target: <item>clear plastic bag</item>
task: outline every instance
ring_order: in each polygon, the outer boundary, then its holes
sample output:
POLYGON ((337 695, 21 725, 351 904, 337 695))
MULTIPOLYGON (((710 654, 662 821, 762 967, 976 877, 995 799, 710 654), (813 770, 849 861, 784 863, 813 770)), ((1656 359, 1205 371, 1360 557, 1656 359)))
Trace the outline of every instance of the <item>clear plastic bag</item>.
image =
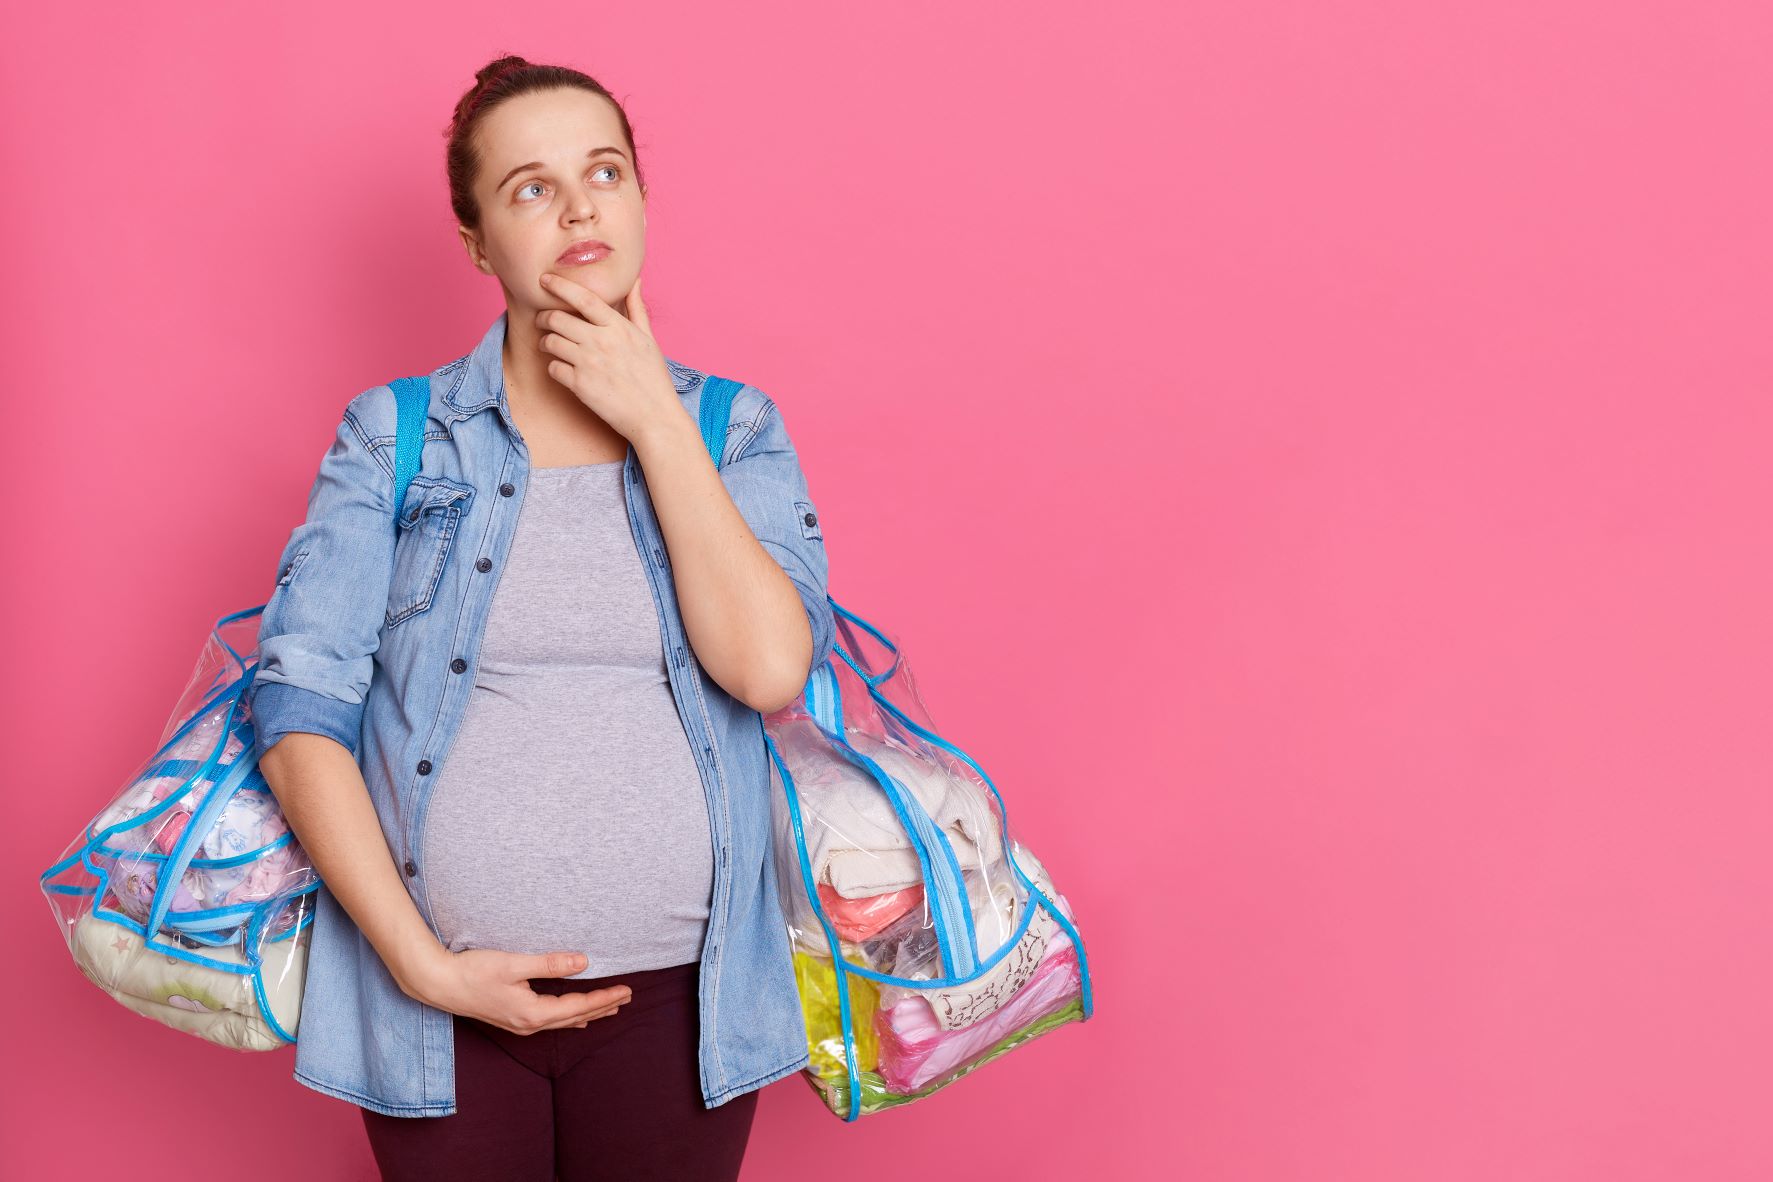
POLYGON ((812 1060, 803 1075, 832 1111, 850 1120, 920 1099, 1040 1035, 1093 1012, 1087 959, 1069 907, 1036 857, 1011 835, 1000 794, 976 762, 934 730, 900 647, 890 636, 833 602, 839 641, 797 701, 765 718, 765 735, 780 792, 772 791, 777 874, 812 1060))
POLYGON ((269 1051, 295 1040, 317 877, 258 769, 246 695, 257 665, 240 654, 255 652, 261 607, 223 617, 214 627, 156 751, 40 879, 77 965, 86 976, 131 1010, 226 1047, 269 1051))

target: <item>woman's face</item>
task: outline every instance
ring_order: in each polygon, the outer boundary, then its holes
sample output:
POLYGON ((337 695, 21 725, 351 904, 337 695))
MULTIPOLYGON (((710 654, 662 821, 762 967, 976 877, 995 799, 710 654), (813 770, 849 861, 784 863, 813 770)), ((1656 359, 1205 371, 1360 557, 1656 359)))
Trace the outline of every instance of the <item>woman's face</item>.
POLYGON ((457 227, 476 267, 499 278, 512 313, 569 306, 541 286, 539 276, 550 271, 580 283, 625 314, 625 299, 640 271, 644 257, 644 195, 635 178, 630 149, 613 106, 601 96, 575 87, 515 96, 489 111, 476 128, 482 163, 474 185, 481 215, 479 231, 457 227), (610 249, 588 262, 560 258, 563 251, 585 240, 597 240, 610 249))

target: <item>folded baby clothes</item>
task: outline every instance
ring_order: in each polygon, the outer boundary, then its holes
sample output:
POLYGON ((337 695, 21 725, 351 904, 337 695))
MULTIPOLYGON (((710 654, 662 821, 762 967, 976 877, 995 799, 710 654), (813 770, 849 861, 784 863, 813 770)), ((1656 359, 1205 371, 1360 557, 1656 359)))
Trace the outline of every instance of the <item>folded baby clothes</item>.
MULTIPOLYGON (((994 925, 977 922, 982 956, 990 956, 1015 929, 1024 906, 1035 908, 1021 939, 991 968, 971 981, 938 989, 921 989, 897 985, 881 986, 881 1004, 886 1007, 915 1003, 927 1006, 938 1029, 953 1031, 980 1021, 1006 1005, 1029 982, 1047 956, 1049 945, 1061 933, 1058 922, 1032 894, 1019 898, 1022 887, 1001 876, 993 893, 997 904, 994 925)), ((1072 916, 1068 905, 1056 891, 1043 865, 1027 850, 1018 844, 1015 850, 1018 865, 1068 919, 1072 916)))
MULTIPOLYGON (((72 952, 81 972, 131 1010, 222 1045, 241 1050, 271 1050, 288 1044, 263 1020, 251 975, 197 964, 146 946, 139 934, 85 911, 73 926, 72 952)), ((261 942, 261 970, 266 998, 276 1022, 293 1037, 297 1029, 308 945, 303 931, 284 940, 261 942)), ((247 964, 236 946, 195 949, 197 955, 231 964, 247 964)))
MULTIPOLYGON (((914 847, 884 788, 869 771, 846 760, 832 759, 820 752, 820 757, 792 769, 800 802, 818 818, 807 830, 808 853, 815 881, 829 884, 842 897, 857 899, 923 885, 924 876, 914 847)), ((908 752, 898 745, 859 731, 845 735, 854 749, 872 760, 921 804, 949 842, 963 871, 1001 858, 1000 819, 985 797, 985 789, 956 770, 908 752)))
MULTIPOLYGON (((193 852, 194 859, 178 883, 173 884, 169 913, 171 919, 196 911, 264 901, 313 880, 312 864, 290 834, 274 796, 266 790, 240 788, 230 797, 193 852)), ((104 869, 121 911, 140 922, 149 917, 162 865, 176 853, 188 822, 203 803, 202 795, 194 792, 149 824, 114 835, 105 845, 111 852, 93 854, 95 867, 104 869)), ((161 779, 152 790, 150 804, 157 804, 178 786, 173 780, 161 779)))
MULTIPOLYGON (((114 893, 119 910, 140 922, 145 921, 150 914, 163 862, 124 851, 111 860, 101 855, 94 855, 93 864, 106 871, 108 888, 114 893)), ((189 890, 190 874, 173 886, 170 907, 171 914, 188 913, 203 909, 204 903, 189 890)))
POLYGON ((879 1072, 892 1092, 909 1093, 961 1068, 1018 1030, 1071 1003, 1080 993, 1081 980, 1075 948, 1062 930, 1049 941, 1048 953, 1026 985, 1004 1005, 984 1019, 957 1030, 944 1030, 936 1021, 930 1006, 917 997, 907 998, 877 1014, 876 1023, 879 1039, 879 1072))
MULTIPOLYGON (((212 776, 226 770, 245 747, 245 740, 226 727, 230 716, 225 709, 214 710, 191 725, 185 734, 158 753, 151 766, 123 791, 91 825, 93 834, 135 819, 171 795, 183 793, 185 799, 179 803, 188 813, 189 805, 200 801, 214 780, 198 778, 197 771, 207 765, 212 776), (211 759, 220 740, 221 752, 211 759)), ((163 827, 173 826, 174 837, 184 824, 164 814, 150 823, 109 836, 106 844, 144 850, 163 827)))
POLYGON ((857 899, 846 899, 825 883, 818 883, 817 887, 822 907, 834 930, 842 939, 857 943, 868 940, 923 902, 924 892, 921 885, 857 899))

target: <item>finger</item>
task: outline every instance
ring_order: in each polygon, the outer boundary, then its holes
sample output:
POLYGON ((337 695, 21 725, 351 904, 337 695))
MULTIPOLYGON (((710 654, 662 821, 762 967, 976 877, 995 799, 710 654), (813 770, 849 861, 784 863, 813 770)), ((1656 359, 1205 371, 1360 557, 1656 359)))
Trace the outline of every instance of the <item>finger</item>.
POLYGON ((594 324, 608 326, 618 321, 621 317, 608 303, 588 288, 566 277, 545 272, 541 278, 544 288, 567 303, 586 320, 594 324))
POLYGON ((629 1000, 626 996, 612 996, 613 991, 608 989, 559 995, 538 994, 533 998, 526 1015, 540 1028, 572 1024, 586 1020, 604 1011, 613 1009, 629 1000))
POLYGON ((637 276, 626 301, 629 319, 639 327, 650 337, 652 333, 649 316, 641 295, 641 277, 637 276))
POLYGON ((590 341, 595 328, 583 318, 572 311, 564 309, 540 309, 535 316, 535 322, 544 342, 551 335, 558 339, 556 343, 569 342, 584 344, 590 341))
POLYGON ((533 1008, 543 1012, 541 1016, 548 1020, 574 1015, 582 1017, 585 1012, 611 1005, 624 1004, 631 1000, 631 992, 625 984, 591 990, 574 990, 559 994, 532 991, 533 1008))
POLYGON ((584 953, 558 951, 541 954, 509 954, 505 968, 507 979, 525 981, 535 978, 562 977, 587 968, 588 960, 584 953))
MULTIPOLYGON (((538 349, 556 360, 552 363, 568 366, 579 364, 586 358, 587 343, 557 332, 545 332, 538 338, 538 349)), ((559 313, 565 318, 574 320, 579 326, 579 331, 585 333, 597 331, 593 327, 567 313, 559 313)))
POLYGON ((538 1029, 582 1029, 588 1026, 591 1022, 607 1018, 619 1012, 620 1006, 609 1006, 587 1015, 543 1026, 538 1029))

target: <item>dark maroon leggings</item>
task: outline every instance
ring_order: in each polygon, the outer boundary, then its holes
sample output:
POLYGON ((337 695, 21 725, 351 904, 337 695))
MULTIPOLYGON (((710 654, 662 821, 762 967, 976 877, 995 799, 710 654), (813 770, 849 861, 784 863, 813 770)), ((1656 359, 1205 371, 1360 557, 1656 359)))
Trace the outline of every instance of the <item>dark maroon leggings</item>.
POLYGON ((445 1117, 393 1117, 360 1108, 374 1155, 385 1180, 447 1182, 452 1179, 530 1182, 661 1179, 732 1180, 738 1177, 760 1092, 752 1090, 710 1109, 703 1105, 698 1071, 698 962, 589 979, 533 978, 532 989, 553 994, 627 984, 633 997, 618 1010, 585 1026, 518 1035, 478 1020, 455 1016, 457 1112, 445 1117))

